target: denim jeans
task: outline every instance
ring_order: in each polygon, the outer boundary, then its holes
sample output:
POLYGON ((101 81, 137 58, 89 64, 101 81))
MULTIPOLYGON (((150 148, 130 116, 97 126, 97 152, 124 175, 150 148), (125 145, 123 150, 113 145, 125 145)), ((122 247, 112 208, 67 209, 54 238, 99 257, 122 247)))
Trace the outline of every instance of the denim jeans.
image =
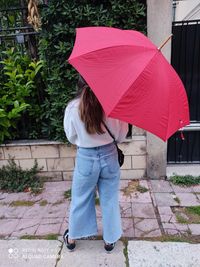
POLYGON ((121 221, 118 196, 119 194, 119 189, 120 169, 118 161, 118 157, 116 147, 114 143, 92 148, 84 148, 80 147, 77 149, 77 153, 72 185, 72 198, 70 207, 69 224, 69 238, 74 239, 96 235, 97 233, 97 226, 95 204, 95 194, 97 188, 98 190, 102 216, 103 234, 103 238, 105 242, 110 243, 116 242, 121 236, 122 232, 121 225, 121 221))

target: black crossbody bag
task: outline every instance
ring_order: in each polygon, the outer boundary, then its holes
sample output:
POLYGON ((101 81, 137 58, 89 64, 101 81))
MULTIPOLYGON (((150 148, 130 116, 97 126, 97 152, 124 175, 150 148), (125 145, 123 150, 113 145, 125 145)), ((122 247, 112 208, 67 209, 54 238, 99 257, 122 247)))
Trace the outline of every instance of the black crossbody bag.
POLYGON ((103 124, 111 137, 113 138, 115 146, 116 146, 118 154, 118 160, 120 167, 123 165, 124 161, 124 156, 123 152, 118 146, 114 136, 110 131, 105 123, 103 121, 103 124))

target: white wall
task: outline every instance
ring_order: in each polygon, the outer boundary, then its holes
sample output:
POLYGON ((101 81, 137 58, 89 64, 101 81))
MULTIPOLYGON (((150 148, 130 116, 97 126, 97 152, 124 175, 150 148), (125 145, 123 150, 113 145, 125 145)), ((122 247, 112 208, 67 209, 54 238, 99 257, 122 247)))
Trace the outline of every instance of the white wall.
POLYGON ((175 21, 189 20, 193 20, 200 19, 200 0, 183 0, 185 1, 180 1, 176 2, 175 17, 175 21))

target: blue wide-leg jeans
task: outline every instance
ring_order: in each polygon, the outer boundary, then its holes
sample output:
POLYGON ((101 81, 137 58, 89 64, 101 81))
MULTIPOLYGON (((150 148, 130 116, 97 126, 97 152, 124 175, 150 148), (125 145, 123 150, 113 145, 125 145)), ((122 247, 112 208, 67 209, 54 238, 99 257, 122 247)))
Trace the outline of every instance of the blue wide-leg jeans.
POLYGON ((117 149, 114 143, 92 148, 86 148, 78 147, 72 185, 72 198, 70 207, 69 224, 69 239, 76 239, 96 235, 97 233, 97 226, 95 204, 95 194, 97 188, 98 190, 102 215, 103 233, 103 238, 105 242, 110 243, 116 242, 120 238, 122 233, 120 212, 118 194, 119 196, 119 189, 120 169, 118 161, 117 149))

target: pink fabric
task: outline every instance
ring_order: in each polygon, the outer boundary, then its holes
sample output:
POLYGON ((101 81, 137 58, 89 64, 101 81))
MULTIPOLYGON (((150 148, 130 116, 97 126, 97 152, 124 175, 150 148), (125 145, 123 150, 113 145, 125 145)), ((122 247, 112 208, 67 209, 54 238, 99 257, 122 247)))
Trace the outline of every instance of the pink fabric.
POLYGON ((69 63, 73 65, 84 78, 92 89, 102 105, 107 116, 119 119, 144 129, 154 134, 165 141, 174 133, 179 129, 189 123, 189 111, 186 93, 183 84, 175 71, 162 54, 150 40, 141 33, 136 31, 126 30, 104 27, 87 27, 77 29, 76 39, 73 51, 69 59, 69 63))

